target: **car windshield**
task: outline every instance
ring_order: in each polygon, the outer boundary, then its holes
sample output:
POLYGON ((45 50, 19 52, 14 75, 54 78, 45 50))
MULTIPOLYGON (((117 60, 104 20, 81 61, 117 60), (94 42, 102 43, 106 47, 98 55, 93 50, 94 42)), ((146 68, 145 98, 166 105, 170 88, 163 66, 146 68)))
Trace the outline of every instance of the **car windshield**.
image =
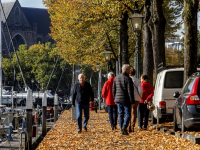
POLYGON ((167 72, 165 78, 164 88, 182 88, 183 84, 183 71, 174 71, 172 72, 167 72))

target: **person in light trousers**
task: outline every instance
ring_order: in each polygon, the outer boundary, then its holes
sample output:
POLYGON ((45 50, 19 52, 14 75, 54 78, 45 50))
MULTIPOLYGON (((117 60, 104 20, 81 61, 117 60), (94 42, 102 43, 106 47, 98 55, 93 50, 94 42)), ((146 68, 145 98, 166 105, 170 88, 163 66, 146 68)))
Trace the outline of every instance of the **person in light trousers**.
MULTIPOLYGON (((129 75, 131 78, 133 82, 134 92, 135 104, 133 108, 132 106, 131 113, 131 118, 129 126, 129 132, 134 132, 135 123, 136 123, 137 114, 137 110, 139 103, 141 100, 143 92, 141 85, 141 83, 140 79, 139 79, 135 77, 136 71, 136 70, 132 68, 130 69, 130 73, 129 75)), ((139 119, 138 120, 139 122, 139 119)))

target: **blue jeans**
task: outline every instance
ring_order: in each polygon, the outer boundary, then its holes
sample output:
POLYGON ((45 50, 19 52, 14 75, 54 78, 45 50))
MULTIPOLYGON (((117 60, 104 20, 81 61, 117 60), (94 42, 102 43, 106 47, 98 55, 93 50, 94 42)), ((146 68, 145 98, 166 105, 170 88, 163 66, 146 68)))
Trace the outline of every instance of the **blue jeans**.
POLYGON ((110 122, 111 126, 111 127, 115 127, 117 124, 117 115, 118 117, 117 109, 117 105, 107 105, 109 117, 110 122))
POLYGON ((147 104, 139 103, 139 107, 138 105, 139 111, 139 125, 142 129, 143 123, 143 118, 145 118, 144 123, 144 128, 147 128, 148 123, 149 111, 147 108, 147 104))
POLYGON ((128 127, 131 116, 131 104, 121 103, 117 103, 119 116, 119 124, 121 129, 123 128, 121 127, 127 128, 128 127), (125 121, 124 118, 124 111, 126 116, 125 117, 125 121))
POLYGON ((89 119, 89 105, 77 104, 76 102, 76 116, 78 128, 78 130, 82 130, 82 109, 84 109, 84 117, 83 126, 86 127, 89 119))

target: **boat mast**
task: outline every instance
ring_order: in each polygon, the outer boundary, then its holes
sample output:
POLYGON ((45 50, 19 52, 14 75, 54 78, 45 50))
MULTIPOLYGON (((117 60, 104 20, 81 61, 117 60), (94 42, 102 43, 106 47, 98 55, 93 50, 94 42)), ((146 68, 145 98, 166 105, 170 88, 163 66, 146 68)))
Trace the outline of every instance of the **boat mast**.
POLYGON ((1 9, 0 11, 0 105, 2 105, 2 40, 1 36, 2 34, 1 29, 2 31, 1 24, 1 9))

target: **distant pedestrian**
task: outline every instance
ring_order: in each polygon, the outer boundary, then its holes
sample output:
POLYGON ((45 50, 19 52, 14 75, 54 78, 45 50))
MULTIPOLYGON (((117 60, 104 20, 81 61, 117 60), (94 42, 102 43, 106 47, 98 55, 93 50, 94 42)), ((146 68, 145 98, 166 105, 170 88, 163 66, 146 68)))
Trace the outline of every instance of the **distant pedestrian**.
MULTIPOLYGON (((137 108, 139 104, 139 103, 141 100, 143 91, 141 86, 141 82, 140 79, 139 79, 135 77, 136 71, 136 70, 132 68, 131 67, 129 76, 132 78, 134 90, 134 95, 135 103, 133 108, 132 106, 131 114, 131 118, 129 126, 129 132, 134 132, 135 122, 136 124, 137 112, 137 108)), ((138 120, 139 122, 139 119, 138 120)))
POLYGON ((91 85, 87 82, 85 80, 85 76, 83 74, 79 74, 78 77, 79 82, 74 85, 72 96, 72 106, 77 108, 76 109, 76 116, 78 127, 78 133, 81 133, 82 131, 82 108, 84 111, 84 117, 83 126, 85 131, 87 132, 87 125, 89 118, 89 103, 93 103, 94 99, 94 94, 91 85), (76 106, 75 105, 75 99, 76 101, 76 106))
POLYGON ((139 103, 139 114, 140 112, 139 119, 139 124, 138 128, 141 129, 142 129, 143 123, 143 118, 145 118, 144 123, 144 130, 147 130, 148 120, 149 114, 149 110, 147 108, 147 103, 150 101, 152 101, 153 93, 154 95, 154 90, 153 86, 149 83, 148 78, 148 76, 146 75, 142 75, 141 78, 141 84, 143 92, 143 94, 140 102, 139 103))
POLYGON ((113 72, 109 72, 108 75, 108 81, 106 81, 103 87, 102 91, 102 95, 105 100, 106 105, 107 105, 109 117, 110 122, 111 126, 112 131, 113 130, 116 129, 117 123, 117 117, 118 115, 117 110, 117 106, 115 102, 114 101, 113 93, 112 88, 113 90, 114 73, 113 72))
POLYGON ((132 80, 129 76, 130 71, 130 67, 128 64, 124 64, 122 67, 122 74, 121 74, 117 76, 116 77, 114 81, 113 88, 113 92, 114 100, 117 104, 119 116, 119 123, 121 130, 122 134, 124 135, 128 135, 127 128, 128 127, 131 116, 131 107, 134 107, 135 99, 134 101, 133 84, 132 80), (126 116, 125 117, 125 121, 124 118, 124 111, 126 116))

